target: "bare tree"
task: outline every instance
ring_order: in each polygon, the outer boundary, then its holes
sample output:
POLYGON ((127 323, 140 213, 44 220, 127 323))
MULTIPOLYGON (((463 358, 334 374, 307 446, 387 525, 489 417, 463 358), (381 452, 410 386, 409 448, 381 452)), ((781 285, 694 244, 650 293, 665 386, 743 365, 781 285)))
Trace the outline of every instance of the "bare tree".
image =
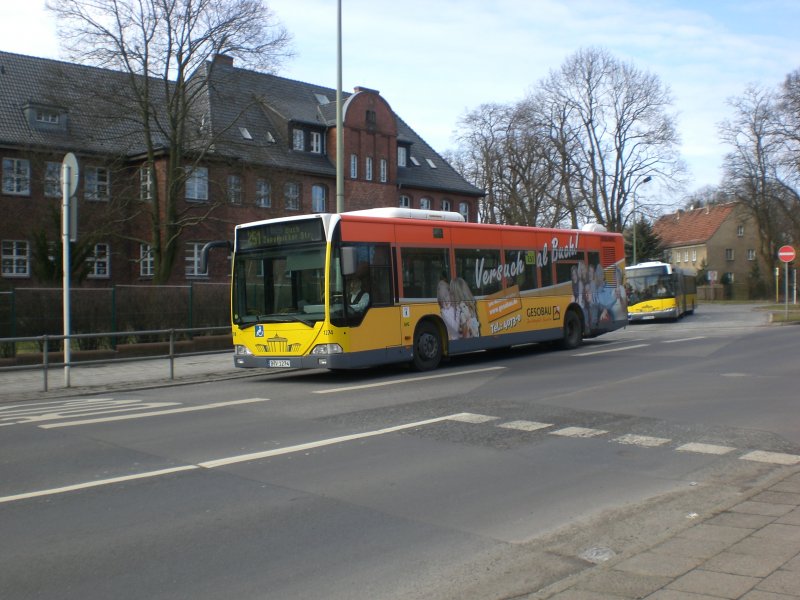
POLYGON ((126 77, 119 89, 103 90, 105 106, 114 119, 132 119, 143 144, 143 165, 153 182, 151 200, 145 209, 149 215, 151 235, 148 241, 154 261, 154 282, 159 283, 169 278, 179 250, 178 239, 185 227, 194 225, 206 218, 213 208, 183 210, 179 202, 187 176, 186 161, 195 165, 202 160, 213 143, 201 128, 204 118, 203 100, 206 93, 215 55, 233 55, 249 68, 270 71, 288 54, 289 35, 274 19, 268 8, 259 0, 52 0, 47 7, 57 16, 64 46, 69 58, 75 61, 118 70, 126 77), (163 168, 154 168, 161 161, 163 168))

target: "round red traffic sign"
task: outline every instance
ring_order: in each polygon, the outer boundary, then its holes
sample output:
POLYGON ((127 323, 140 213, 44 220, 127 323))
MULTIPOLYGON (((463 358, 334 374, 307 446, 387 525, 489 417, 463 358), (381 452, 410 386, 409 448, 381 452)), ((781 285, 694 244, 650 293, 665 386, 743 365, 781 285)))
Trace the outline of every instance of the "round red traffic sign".
POLYGON ((793 261, 796 256, 795 248, 789 245, 785 245, 779 248, 778 254, 778 258, 783 262, 788 263, 793 261))

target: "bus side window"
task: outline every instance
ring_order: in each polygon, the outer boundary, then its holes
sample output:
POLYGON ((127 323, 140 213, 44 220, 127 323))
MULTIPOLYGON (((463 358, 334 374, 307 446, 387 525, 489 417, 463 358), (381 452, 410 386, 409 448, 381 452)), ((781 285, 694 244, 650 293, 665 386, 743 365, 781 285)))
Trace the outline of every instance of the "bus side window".
POLYGON ((402 287, 404 298, 428 298, 433 299, 437 298, 438 285, 443 273, 450 280, 450 270, 448 248, 437 249, 433 248, 402 248, 400 252, 401 260, 401 270, 403 278, 402 287))

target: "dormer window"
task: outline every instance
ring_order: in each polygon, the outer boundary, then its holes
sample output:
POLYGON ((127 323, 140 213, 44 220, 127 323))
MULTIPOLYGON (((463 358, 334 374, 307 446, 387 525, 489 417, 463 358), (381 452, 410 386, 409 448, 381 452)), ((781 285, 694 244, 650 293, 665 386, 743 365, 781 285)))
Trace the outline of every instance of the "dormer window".
POLYGON ((398 146, 397 151, 397 161, 398 167, 407 167, 408 152, 408 148, 405 146, 398 146))
POLYGON ((298 128, 295 128, 292 130, 293 150, 300 151, 305 151, 305 134, 303 130, 298 128))
POLYGON ((67 113, 65 109, 51 106, 32 104, 28 104, 22 108, 31 127, 41 131, 55 131, 66 132, 67 127, 67 113))
POLYGON ((35 118, 37 122, 43 123, 54 124, 58 124, 60 120, 60 116, 59 113, 52 110, 44 109, 36 109, 35 114, 35 118))

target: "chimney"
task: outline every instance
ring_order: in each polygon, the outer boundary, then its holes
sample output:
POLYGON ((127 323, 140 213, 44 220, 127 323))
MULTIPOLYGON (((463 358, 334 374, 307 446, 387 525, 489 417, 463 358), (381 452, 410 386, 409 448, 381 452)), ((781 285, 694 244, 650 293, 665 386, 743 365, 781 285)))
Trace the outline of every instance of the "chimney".
POLYGON ((216 66, 220 66, 233 67, 233 63, 234 61, 232 56, 221 54, 215 54, 213 57, 213 64, 216 66))

